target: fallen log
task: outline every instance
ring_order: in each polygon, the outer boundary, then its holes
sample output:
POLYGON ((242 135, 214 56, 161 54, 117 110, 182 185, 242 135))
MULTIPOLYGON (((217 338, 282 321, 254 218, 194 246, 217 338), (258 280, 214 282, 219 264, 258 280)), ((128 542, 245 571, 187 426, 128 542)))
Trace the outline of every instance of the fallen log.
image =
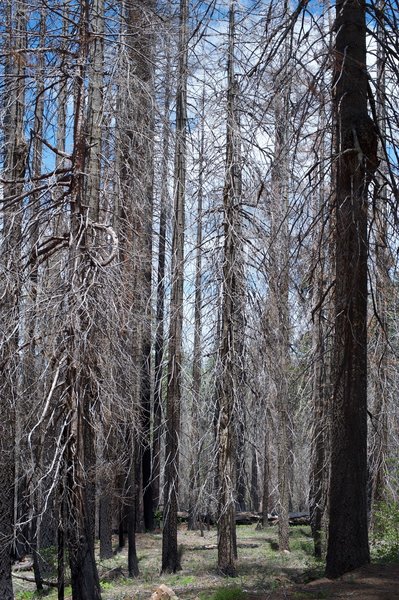
MULTIPOLYGON (((36 583, 36 580, 32 577, 25 576, 19 575, 13 572, 12 575, 14 578, 28 582, 32 583, 36 583)), ((57 582, 53 582, 46 580, 41 580, 42 584, 48 587, 53 587, 57 588, 58 587, 58 583, 57 582)), ((65 586, 70 584, 69 580, 68 582, 65 582, 65 586)))
POLYGON ((29 571, 33 570, 33 562, 31 561, 22 561, 24 562, 19 562, 14 564, 12 568, 13 571, 21 571, 21 572, 25 571, 29 571))
MULTIPOLYGON (((193 551, 210 550, 217 549, 217 544, 207 544, 209 545, 190 546, 184 549, 191 551, 193 551)), ((238 543, 237 546, 239 548, 256 548, 260 547, 260 544, 252 543, 238 543)))
POLYGON ((123 567, 116 567, 101 574, 100 573, 100 577, 101 581, 105 581, 110 582, 115 580, 126 576, 122 568, 123 567))
MULTIPOLYGON (((246 511, 242 511, 235 514, 236 525, 249 525, 259 523, 263 517, 262 513, 246 511)), ((291 512, 289 515, 289 525, 309 525, 310 521, 309 513, 304 512, 291 512)), ((216 524, 216 519, 210 515, 199 515, 196 520, 204 525, 208 523, 212 525, 216 524)), ((183 510, 178 512, 178 517, 179 521, 184 522, 188 520, 189 515, 188 511, 183 510)), ((268 520, 270 524, 278 524, 278 515, 273 513, 268 515, 268 520)))

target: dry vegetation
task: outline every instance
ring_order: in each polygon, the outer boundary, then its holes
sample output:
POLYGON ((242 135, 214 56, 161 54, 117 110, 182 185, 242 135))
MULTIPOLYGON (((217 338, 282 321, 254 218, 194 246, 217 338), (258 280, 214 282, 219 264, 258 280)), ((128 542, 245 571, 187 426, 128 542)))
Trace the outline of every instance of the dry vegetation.
MULTIPOLYGON (((182 550, 182 569, 178 573, 169 575, 160 575, 161 554, 161 533, 137 534, 137 542, 140 572, 140 576, 133 580, 126 577, 121 577, 113 581, 104 581, 101 577, 112 569, 121 567, 123 572, 127 574, 127 550, 122 551, 109 560, 100 562, 99 568, 104 600, 138 600, 150 597, 151 593, 159 584, 164 583, 172 588, 179 597, 184 599, 207 598, 217 589, 226 586, 252 592, 265 593, 278 590, 296 582, 304 582, 321 574, 324 566, 312 557, 313 544, 308 527, 294 527, 290 529, 291 545, 291 553, 280 553, 277 549, 277 527, 271 527, 265 530, 258 530, 253 526, 238 526, 239 561, 237 578, 227 580, 216 573, 217 555, 217 530, 205 531, 202 538, 199 532, 188 531, 184 526, 179 531, 179 543, 182 550)), ((14 578, 16 600, 29 600, 35 597, 32 591, 35 585, 14 578)), ((56 594, 54 590, 46 597, 50 600, 55 600, 56 594)), ((33 576, 32 572, 24 572, 24 576, 33 576)), ((66 599, 71 595, 67 590, 66 599)))
MULTIPOLYGON (((381 564, 380 560, 334 581, 323 578, 324 564, 313 557, 313 544, 309 526, 290 527, 290 553, 279 552, 277 544, 278 538, 277 527, 273 526, 259 531, 254 525, 237 527, 239 553, 238 578, 226 579, 217 574, 217 535, 216 530, 205 531, 203 538, 198 531, 188 531, 185 525, 179 528, 178 539, 182 554, 182 570, 175 574, 160 576, 161 552, 161 533, 137 534, 137 540, 140 574, 135 580, 127 578, 127 548, 118 553, 111 559, 98 563, 104 600, 148 600, 155 589, 162 583, 169 585, 181 600, 313 600, 350 598, 354 600, 392 600, 397 598, 397 583, 399 579, 399 563, 381 564), (109 580, 113 570, 119 571, 117 578, 109 580)), ((14 577, 15 600, 35 600, 34 583, 14 577)), ((373 544, 372 551, 375 560, 382 558, 378 550, 378 544, 373 544)), ((56 600, 57 595, 54 589, 45 596, 49 600, 56 600)), ((33 579, 33 572, 24 571, 21 576, 33 579)), ((66 588, 65 600, 71 600, 71 588, 66 588)))

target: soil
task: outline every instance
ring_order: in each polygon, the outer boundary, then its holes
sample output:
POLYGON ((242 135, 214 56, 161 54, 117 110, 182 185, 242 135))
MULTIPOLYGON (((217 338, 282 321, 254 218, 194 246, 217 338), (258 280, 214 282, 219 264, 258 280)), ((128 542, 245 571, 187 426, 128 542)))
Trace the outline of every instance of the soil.
POLYGON ((336 600, 340 599, 361 600, 399 600, 399 564, 388 564, 384 565, 372 564, 351 572, 336 580, 330 580, 325 578, 316 580, 304 585, 292 586, 262 594, 251 594, 248 600, 302 600, 321 599, 336 600))

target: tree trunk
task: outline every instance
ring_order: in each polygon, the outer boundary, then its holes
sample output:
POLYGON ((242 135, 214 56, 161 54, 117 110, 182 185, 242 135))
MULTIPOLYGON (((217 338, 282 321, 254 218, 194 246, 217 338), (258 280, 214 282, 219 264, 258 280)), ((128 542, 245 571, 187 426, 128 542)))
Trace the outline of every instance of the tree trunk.
MULTIPOLYGON (((39 405, 37 384, 41 367, 36 339, 38 323, 37 307, 38 299, 38 288, 40 288, 37 250, 39 235, 39 221, 36 217, 37 209, 40 204, 40 194, 32 194, 29 210, 29 217, 32 224, 30 228, 31 233, 29 241, 30 248, 29 289, 28 295, 29 301, 25 303, 25 318, 27 322, 24 344, 27 348, 22 357, 23 381, 23 393, 28 403, 24 407, 25 411, 29 405, 29 410, 39 405)), ((33 439, 32 445, 35 449, 32 455, 34 477, 30 486, 29 495, 33 505, 31 511, 31 550, 33 557, 33 566, 37 592, 43 591, 42 579, 44 575, 43 571, 50 566, 43 560, 42 543, 42 534, 44 481, 42 475, 46 467, 43 463, 43 449, 45 445, 45 438, 42 426, 33 439)), ((45 94, 44 81, 44 55, 40 54, 37 63, 35 93, 36 93, 32 166, 33 176, 37 181, 42 173, 43 143, 42 144, 45 94)), ((42 7, 39 26, 40 46, 45 47, 46 19, 47 11, 42 7)))
MULTIPOLYGON (((389 206, 387 190, 385 184, 387 173, 386 161, 380 166, 374 198, 375 245, 374 250, 375 270, 373 294, 374 298, 374 328, 373 353, 370 361, 373 367, 371 374, 371 387, 374 397, 372 413, 369 475, 371 522, 370 527, 373 528, 375 508, 386 498, 387 488, 388 428, 390 373, 389 365, 390 347, 388 339, 389 331, 389 299, 392 294, 392 283, 390 277, 390 270, 393 264, 393 258, 390 254, 388 235, 388 222, 389 206)), ((377 91, 376 95, 378 126, 380 137, 383 144, 386 136, 387 123, 386 100, 386 57, 385 44, 387 37, 379 20, 377 26, 377 91)), ((384 10, 385 2, 380 1, 380 9, 384 10)))
POLYGON ((231 0, 229 11, 228 53, 227 70, 228 87, 227 94, 226 149, 225 183, 223 197, 224 220, 223 287, 221 313, 220 347, 219 351, 220 377, 218 388, 217 442, 218 462, 218 571, 225 576, 236 576, 236 564, 237 554, 235 517, 237 453, 236 447, 237 425, 237 405, 242 406, 239 396, 243 391, 239 387, 242 382, 242 375, 239 364, 243 357, 242 334, 242 264, 240 219, 241 199, 241 145, 239 116, 237 102, 238 84, 234 75, 235 61, 235 0, 231 0))
POLYGON ((163 399, 162 386, 164 355, 165 279, 166 237, 167 213, 170 202, 168 189, 169 173, 170 112, 171 94, 170 90, 171 68, 171 62, 169 52, 167 51, 165 71, 164 90, 164 104, 162 138, 162 165, 161 170, 162 176, 160 198, 159 235, 158 254, 157 283, 156 318, 156 327, 154 357, 154 403, 153 446, 152 450, 153 464, 153 473, 152 480, 154 509, 158 508, 160 501, 160 464, 161 442, 161 420, 163 399))
POLYGON ((333 81, 336 157, 337 165, 335 187, 336 228, 335 237, 336 263, 335 300, 335 330, 333 364, 333 405, 331 449, 330 513, 326 573, 327 577, 337 577, 369 562, 367 511, 367 253, 368 249, 367 226, 367 196, 369 179, 377 166, 377 139, 375 126, 367 113, 366 26, 364 1, 348 0, 336 2, 336 29, 334 77, 333 81))
MULTIPOLYGON (((314 382, 312 402, 313 406, 313 412, 312 427, 309 504, 310 522, 314 544, 314 550, 315 556, 321 558, 323 551, 322 535, 323 517, 326 506, 326 476, 328 472, 327 461, 327 439, 328 426, 326 409, 328 400, 326 396, 327 379, 325 365, 325 338, 326 332, 323 326, 323 313, 321 308, 315 318, 313 338, 314 336, 314 365, 313 372, 314 382)), ((315 301, 320 302, 320 294, 324 293, 318 282, 315 283, 318 290, 315 301)))
MULTIPOLYGON (((194 326, 194 339, 192 381, 191 438, 191 461, 189 496, 189 510, 188 529, 193 530, 197 527, 198 519, 198 506, 200 487, 200 468, 201 464, 200 441, 200 414, 202 371, 202 251, 202 239, 203 181, 205 130, 205 121, 203 117, 201 125, 200 142, 198 162, 198 190, 196 252, 195 291, 194 326)), ((205 88, 204 86, 201 107, 203 116, 205 101, 205 88)))
POLYGON ((101 494, 99 502, 99 522, 100 559, 102 560, 111 558, 113 556, 112 537, 112 531, 113 501, 111 491, 111 482, 103 478, 101 488, 101 494))
POLYGON ((329 474, 329 438, 330 424, 329 414, 331 363, 330 357, 331 337, 329 333, 331 326, 331 299, 326 297, 326 286, 332 266, 332 258, 329 254, 329 231, 324 224, 328 219, 330 207, 325 191, 327 184, 325 178, 326 144, 326 125, 327 121, 326 102, 322 101, 319 113, 319 129, 322 133, 320 142, 315 149, 315 159, 321 163, 318 172, 318 190, 314 201, 313 228, 313 263, 312 267, 313 279, 312 307, 313 367, 312 416, 310 450, 309 501, 310 522, 314 544, 314 555, 320 559, 325 553, 327 534, 326 527, 327 493, 329 474))
POLYGON ((137 486, 138 474, 140 467, 140 451, 137 442, 133 437, 130 430, 129 435, 128 443, 130 459, 127 476, 127 510, 128 532, 128 569, 129 577, 137 577, 139 574, 138 559, 136 549, 136 541, 135 536, 136 532, 137 514, 138 490, 137 486))
MULTIPOLYGON (((245 512, 247 510, 246 499, 246 484, 245 480, 246 474, 245 445, 245 435, 244 412, 244 407, 241 405, 238 409, 237 418, 238 422, 236 425, 236 434, 237 440, 236 459, 237 463, 236 467, 237 477, 237 489, 236 494, 237 498, 236 505, 236 509, 241 512, 245 512)), ((241 397, 242 395, 242 385, 239 386, 241 397)))
POLYGON ((263 478, 262 503, 262 525, 264 528, 269 526, 268 515, 269 509, 270 487, 270 461, 269 438, 269 423, 266 417, 265 426, 264 449, 264 453, 263 457, 264 461, 263 478))
POLYGON ((86 151, 84 123, 85 65, 88 54, 88 7, 84 4, 81 9, 79 34, 80 50, 78 74, 76 78, 75 99, 73 165, 70 204, 70 233, 68 275, 68 355, 65 382, 67 411, 69 415, 67 439, 67 541, 71 574, 72 600, 98 600, 102 597, 94 554, 95 477, 95 446, 93 414, 97 392, 97 355, 92 345, 95 340, 91 322, 97 323, 94 284, 98 271, 91 258, 95 250, 95 227, 99 212, 99 198, 85 185, 86 161, 86 151))
POLYGON ((288 226, 289 210, 288 196, 289 192, 288 150, 289 92, 286 81, 277 76, 275 84, 274 106, 275 128, 275 144, 271 178, 270 219, 270 243, 269 290, 267 312, 270 385, 270 402, 275 411, 275 421, 277 457, 278 515, 279 549, 289 551, 289 522, 290 470, 289 393, 290 352, 289 345, 289 259, 290 255, 289 244, 289 230, 288 226))
POLYGON ((128 67, 131 74, 128 83, 128 99, 126 115, 129 139, 129 169, 127 173, 131 208, 130 220, 133 232, 131 260, 135 278, 134 297, 135 333, 132 337, 132 354, 138 378, 136 389, 139 396, 134 400, 140 408, 140 450, 141 472, 138 472, 138 485, 142 489, 136 504, 137 526, 152 531, 154 527, 151 444, 151 321, 152 251, 153 185, 153 151, 154 129, 153 99, 154 93, 153 26, 154 0, 141 0, 135 3, 128 0, 127 5, 127 12, 128 67))
POLYGON ((16 393, 18 382, 18 332, 21 279, 21 203, 13 200, 22 192, 27 158, 27 146, 24 135, 25 75, 25 60, 23 51, 26 47, 26 4, 21 1, 14 15, 10 4, 6 15, 8 56, 6 61, 4 75, 5 89, 4 150, 4 176, 7 182, 3 186, 4 208, 2 212, 1 253, 2 268, 5 275, 1 306, 2 340, 0 347, 0 537, 0 597, 5 600, 14 600, 11 572, 11 552, 14 534, 14 500, 18 492, 14 489, 15 479, 15 423, 16 393))
POLYGON ((182 355, 183 295, 184 261, 185 190, 186 172, 187 99, 188 23, 188 0, 181 0, 180 7, 179 56, 176 107, 176 135, 174 193, 174 222, 172 246, 172 282, 170 306, 169 350, 168 365, 166 427, 165 465, 164 515, 162 545, 162 572, 175 572, 181 567, 177 543, 178 478, 179 474, 179 444, 180 422, 182 355))
POLYGON ((257 452, 255 446, 252 450, 251 473, 251 509, 255 512, 259 512, 259 495, 258 472, 258 467, 257 452))

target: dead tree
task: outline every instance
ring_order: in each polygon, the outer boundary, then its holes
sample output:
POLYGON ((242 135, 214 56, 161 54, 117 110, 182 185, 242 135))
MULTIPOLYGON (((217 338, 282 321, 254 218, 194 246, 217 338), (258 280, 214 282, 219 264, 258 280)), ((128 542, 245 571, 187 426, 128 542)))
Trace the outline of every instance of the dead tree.
POLYGON ((23 1, 17 4, 9 3, 5 17, 7 28, 7 43, 8 55, 6 60, 4 76, 5 83, 4 154, 2 209, 3 219, 1 237, 1 264, 4 280, 4 288, 0 308, 1 313, 2 341, 0 348, 0 405, 2 417, 0 427, 0 595, 5 600, 14 600, 11 573, 11 553, 15 528, 14 496, 18 490, 14 489, 15 479, 16 413, 18 381, 19 309, 21 286, 21 243, 22 204, 18 197, 22 194, 26 167, 28 149, 24 133, 25 85, 25 64, 24 51, 27 47, 26 34, 26 6, 23 1))
POLYGON ((164 514, 162 545, 162 572, 176 572, 180 567, 180 562, 177 543, 178 480, 179 472, 179 443, 180 421, 182 353, 183 303, 184 249, 185 201, 186 163, 187 107, 187 71, 188 49, 188 0, 181 0, 180 6, 179 45, 178 43, 179 59, 177 80, 175 170, 174 177, 174 214, 172 248, 172 276, 170 306, 170 321, 168 341, 168 361, 166 417, 164 514))
POLYGON ((240 235, 241 181, 239 120, 237 106, 239 86, 235 76, 235 0, 231 0, 229 11, 228 53, 227 64, 227 103, 225 179, 223 197, 223 227, 224 239, 221 322, 219 357, 220 379, 217 387, 218 393, 217 403, 218 409, 217 422, 218 484, 218 569, 224 576, 235 576, 237 553, 235 513, 236 491, 236 424, 238 395, 242 392, 238 388, 240 381, 240 371, 239 362, 242 358, 239 354, 242 349, 240 342, 240 332, 242 303, 241 299, 242 289, 240 273, 242 259, 240 250, 242 242, 240 235))

